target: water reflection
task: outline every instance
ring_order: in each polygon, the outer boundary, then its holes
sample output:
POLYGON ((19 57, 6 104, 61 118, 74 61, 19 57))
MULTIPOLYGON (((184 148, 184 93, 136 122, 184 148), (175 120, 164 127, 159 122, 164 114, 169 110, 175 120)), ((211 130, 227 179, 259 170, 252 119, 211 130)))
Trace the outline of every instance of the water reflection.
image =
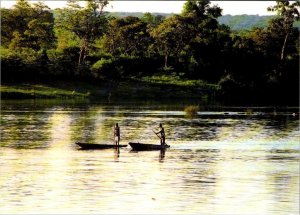
POLYGON ((119 161, 120 154, 120 150, 119 147, 116 147, 114 150, 114 155, 115 161, 119 161))
POLYGON ((30 103, 23 103, 14 105, 5 104, 1 112, 0 173, 0 212, 6 213, 76 213, 168 214, 172 213, 183 214, 199 213, 206 214, 299 214, 299 120, 285 113, 277 111, 276 115, 254 110, 246 112, 228 110, 220 112, 204 111, 194 118, 186 118, 183 111, 176 106, 168 105, 157 106, 150 104, 143 106, 115 104, 111 105, 73 103, 65 105, 30 103), (121 144, 127 144, 130 140, 148 143, 160 143, 152 131, 161 121, 164 125, 167 137, 166 142, 172 146, 168 150, 156 151, 132 152, 130 147, 99 150, 79 150, 74 143, 78 141, 96 143, 112 143, 112 127, 117 121, 121 127, 121 144))
POLYGON ((74 142, 78 141, 83 142, 93 142, 97 139, 97 135, 101 134, 101 128, 100 126, 102 125, 101 121, 103 120, 101 116, 101 109, 96 110, 92 109, 93 110, 89 110, 82 112, 76 112, 72 113, 72 118, 74 118, 74 120, 71 126, 72 140, 74 142))
POLYGON ((159 155, 159 162, 164 162, 165 154, 166 149, 165 151, 165 149, 161 149, 159 155))
POLYGON ((50 116, 49 114, 41 114, 32 112, 34 113, 29 113, 25 114, 19 113, 15 114, 11 113, 5 114, 1 113, 1 146, 13 147, 16 148, 28 148, 41 147, 39 148, 47 147, 50 133, 49 130, 49 125, 48 120, 50 116))

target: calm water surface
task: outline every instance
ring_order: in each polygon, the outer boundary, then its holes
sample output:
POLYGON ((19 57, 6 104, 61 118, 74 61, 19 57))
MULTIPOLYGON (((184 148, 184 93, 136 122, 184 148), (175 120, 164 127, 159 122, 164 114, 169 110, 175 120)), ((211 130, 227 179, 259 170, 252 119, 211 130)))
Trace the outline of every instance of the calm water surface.
POLYGON ((196 117, 192 118, 186 117, 183 110, 185 105, 146 103, 141 104, 127 103, 104 104, 69 102, 26 101, 20 102, 2 101, 1 109, 0 176, 0 214, 15 213, 60 213, 151 214, 299 214, 299 117, 298 109, 242 108, 219 108, 209 107, 201 108, 196 117), (134 152, 129 147, 123 148, 118 152, 114 149, 100 150, 81 150, 73 143, 77 141, 95 143, 112 143, 112 126, 117 121, 121 127, 121 144, 126 144, 130 141, 149 143, 160 142, 152 131, 161 121, 165 126, 167 142, 172 147, 166 151, 134 152))

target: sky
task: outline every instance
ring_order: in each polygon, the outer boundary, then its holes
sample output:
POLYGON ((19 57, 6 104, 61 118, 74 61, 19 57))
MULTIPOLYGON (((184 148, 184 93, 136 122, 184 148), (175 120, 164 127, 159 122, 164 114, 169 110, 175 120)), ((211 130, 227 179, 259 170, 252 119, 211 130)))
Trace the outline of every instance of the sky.
MULTIPOLYGON (((150 12, 173 13, 180 13, 185 2, 186 1, 144 1, 110 1, 106 9, 107 11, 118 12, 150 12)), ((246 14, 257 15, 272 15, 273 13, 267 11, 267 7, 275 5, 275 1, 211 1, 212 6, 216 4, 223 9, 223 15, 229 14, 234 15, 246 14)), ((46 0, 45 3, 52 9, 65 6, 67 1, 54 1, 46 0)), ((12 0, 1 0, 1 7, 10 7, 16 3, 12 0)), ((36 2, 35 0, 30 2, 36 2)))

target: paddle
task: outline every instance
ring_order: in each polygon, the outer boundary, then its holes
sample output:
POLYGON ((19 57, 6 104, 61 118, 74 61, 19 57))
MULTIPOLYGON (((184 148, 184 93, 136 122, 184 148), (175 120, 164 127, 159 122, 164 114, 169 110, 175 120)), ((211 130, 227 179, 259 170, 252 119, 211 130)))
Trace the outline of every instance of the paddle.
MULTIPOLYGON (((157 136, 160 140, 162 140, 162 136, 161 138, 152 128, 152 130, 157 136)), ((166 142, 165 145, 167 145, 166 142)))
POLYGON ((158 138, 162 139, 161 138, 152 128, 152 130, 158 137, 158 138))

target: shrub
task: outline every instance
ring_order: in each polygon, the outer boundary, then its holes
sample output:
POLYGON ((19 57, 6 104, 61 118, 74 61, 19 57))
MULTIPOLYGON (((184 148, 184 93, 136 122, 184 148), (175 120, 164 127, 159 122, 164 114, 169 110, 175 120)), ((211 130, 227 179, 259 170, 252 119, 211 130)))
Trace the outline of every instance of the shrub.
POLYGON ((190 116, 194 116, 198 114, 197 113, 199 110, 199 106, 197 105, 198 106, 194 105, 190 105, 192 106, 187 106, 184 110, 186 114, 186 115, 190 116))
POLYGON ((106 78, 116 79, 121 77, 122 67, 118 66, 118 62, 116 58, 110 58, 108 59, 102 58, 93 64, 91 68, 92 74, 95 78, 99 79, 106 78))

